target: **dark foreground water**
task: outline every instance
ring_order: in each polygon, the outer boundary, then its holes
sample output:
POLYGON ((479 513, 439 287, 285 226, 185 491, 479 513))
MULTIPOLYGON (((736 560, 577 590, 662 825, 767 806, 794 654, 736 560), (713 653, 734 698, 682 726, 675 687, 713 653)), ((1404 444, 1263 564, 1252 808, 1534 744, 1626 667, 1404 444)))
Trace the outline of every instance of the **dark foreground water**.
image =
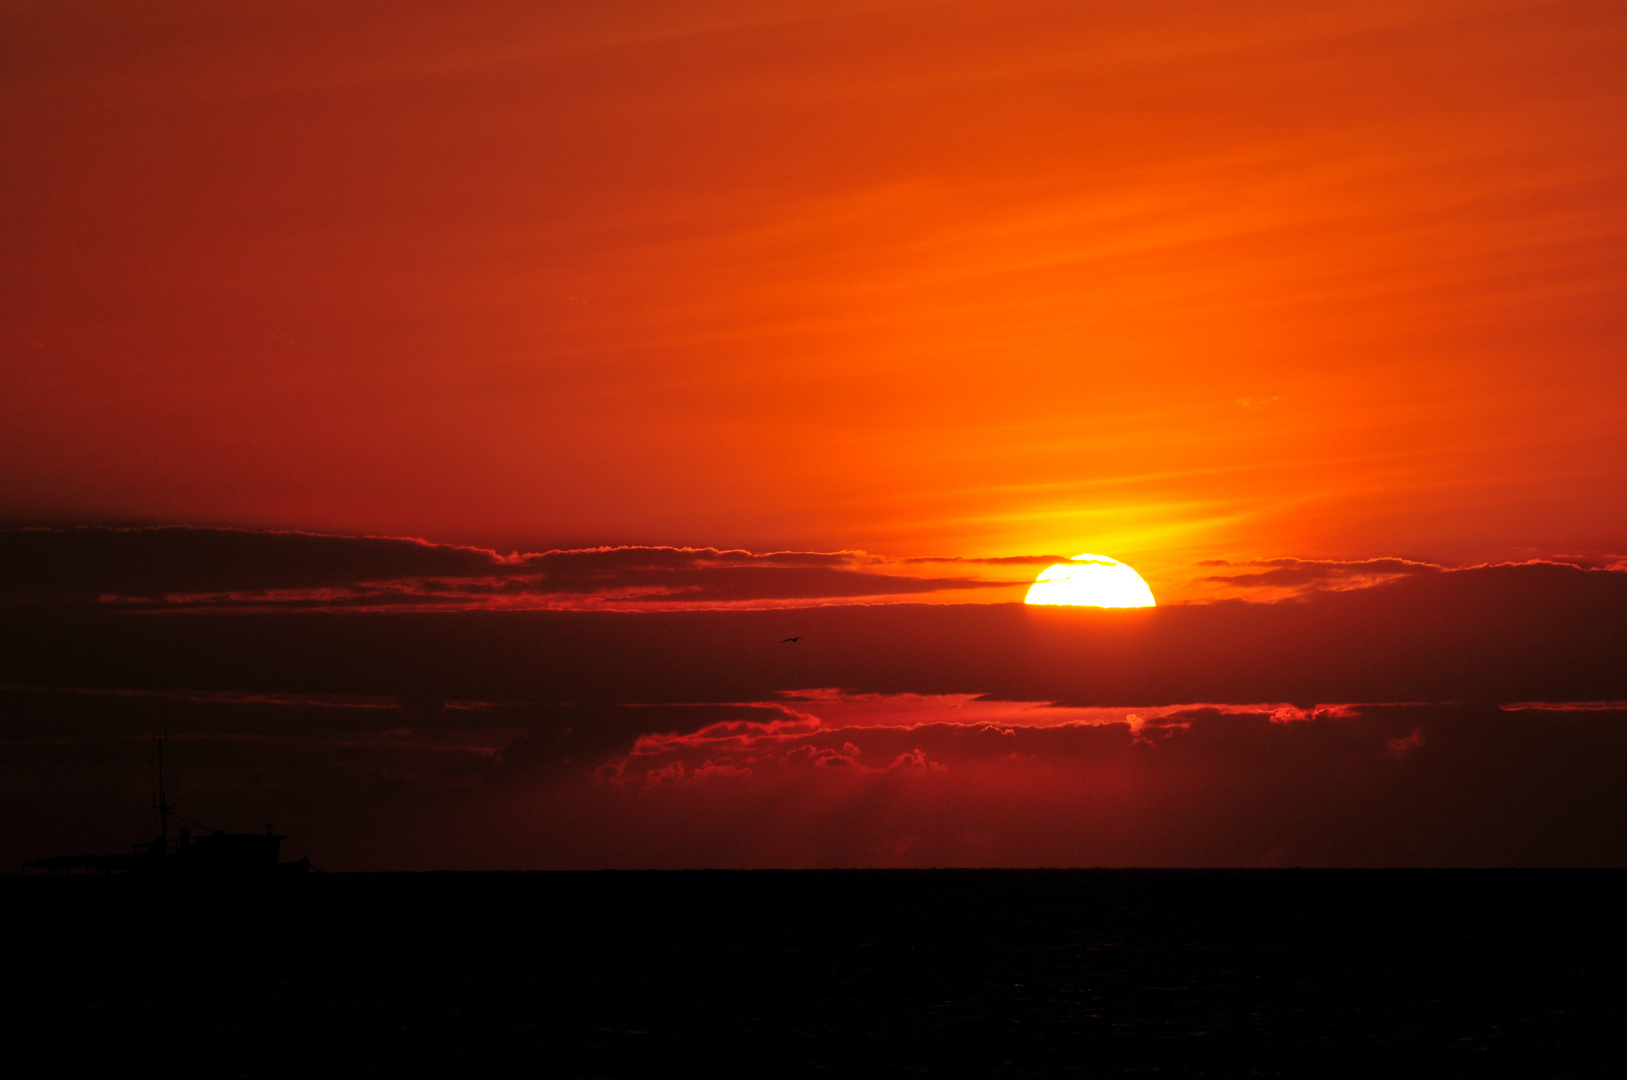
POLYGON ((314 875, 269 891, 152 889, 130 881, 15 879, 0 881, 11 997, 0 1060, 12 1075, 317 1076, 409 1075, 613 1077, 684 1075, 1373 1075, 1606 1075, 1624 1062, 1623 871, 859 871, 545 874, 314 875))

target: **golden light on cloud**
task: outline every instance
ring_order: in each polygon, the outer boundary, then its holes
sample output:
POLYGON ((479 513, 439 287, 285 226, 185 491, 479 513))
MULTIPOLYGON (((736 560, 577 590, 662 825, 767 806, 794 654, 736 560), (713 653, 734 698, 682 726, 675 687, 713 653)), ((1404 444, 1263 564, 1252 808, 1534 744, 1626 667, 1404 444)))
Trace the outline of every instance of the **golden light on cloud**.
POLYGON ((1069 563, 1053 565, 1042 571, 1024 599, 1027 604, 1111 607, 1155 607, 1156 602, 1148 585, 1134 569, 1109 557, 1085 553, 1075 556, 1069 563))

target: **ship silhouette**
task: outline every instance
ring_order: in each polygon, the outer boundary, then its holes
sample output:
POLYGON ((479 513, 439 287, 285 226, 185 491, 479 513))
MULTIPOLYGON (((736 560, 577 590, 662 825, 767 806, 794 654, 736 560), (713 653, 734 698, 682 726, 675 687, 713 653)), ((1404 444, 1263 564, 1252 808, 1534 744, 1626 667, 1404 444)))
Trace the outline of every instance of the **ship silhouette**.
POLYGON ((281 844, 288 837, 274 833, 270 823, 264 833, 231 833, 221 830, 208 829, 177 814, 163 782, 163 748, 168 733, 159 742, 158 792, 152 797, 158 831, 155 839, 134 843, 129 854, 55 856, 23 863, 22 873, 120 875, 201 879, 232 879, 274 877, 302 874, 310 870, 309 857, 287 862, 280 861, 281 844), (171 817, 186 822, 171 835, 171 817), (194 837, 191 825, 204 830, 194 837))

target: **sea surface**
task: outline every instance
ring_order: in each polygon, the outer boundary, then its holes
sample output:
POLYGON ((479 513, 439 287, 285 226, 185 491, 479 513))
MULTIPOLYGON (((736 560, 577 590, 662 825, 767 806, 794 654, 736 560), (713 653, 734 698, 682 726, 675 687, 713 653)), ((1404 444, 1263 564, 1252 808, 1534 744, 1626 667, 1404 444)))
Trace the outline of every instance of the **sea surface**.
POLYGON ((624 1077, 695 1075, 809 1076, 1474 1076, 1505 1072, 1542 1077, 1616 1075, 1627 1060, 1622 923, 1627 871, 946 870, 880 871, 318 874, 260 889, 158 887, 110 878, 0 880, 7 933, 8 1033, 0 1057, 10 1075, 624 1077))

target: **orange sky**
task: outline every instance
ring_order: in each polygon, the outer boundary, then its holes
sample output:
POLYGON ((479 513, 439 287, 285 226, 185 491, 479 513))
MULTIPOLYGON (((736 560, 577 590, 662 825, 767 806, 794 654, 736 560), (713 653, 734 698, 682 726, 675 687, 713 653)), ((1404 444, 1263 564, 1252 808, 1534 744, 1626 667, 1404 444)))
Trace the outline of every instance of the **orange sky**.
POLYGON ((1136 3, 649 3, 107 8, 6 4, 0 41, 0 323, 0 512, 13 521, 193 522, 409 535, 509 549, 606 542, 974 555, 1097 550, 1137 565, 1159 591, 1201 558, 1405 556, 1448 563, 1627 550, 1623 289, 1627 282, 1627 11, 1615 3, 1136 3))

